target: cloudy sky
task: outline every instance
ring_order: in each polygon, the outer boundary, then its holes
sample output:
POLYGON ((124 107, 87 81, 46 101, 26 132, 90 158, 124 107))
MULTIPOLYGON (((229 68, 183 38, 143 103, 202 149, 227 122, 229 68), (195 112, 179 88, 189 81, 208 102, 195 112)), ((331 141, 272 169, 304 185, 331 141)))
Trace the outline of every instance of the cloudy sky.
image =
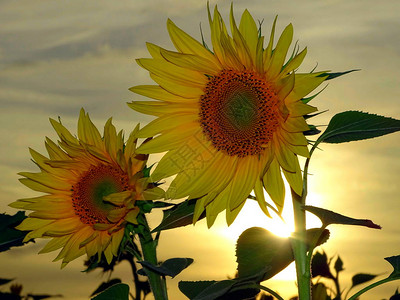
MULTIPOLYGON (((140 98, 127 90, 134 85, 151 83, 148 73, 136 64, 135 58, 148 57, 144 42, 152 42, 172 50, 165 25, 168 17, 183 29, 200 40, 199 23, 208 37, 206 1, 192 0, 55 1, 1 0, 0 5, 0 152, 0 212, 15 213, 7 204, 19 198, 32 196, 32 192, 18 183, 18 171, 37 171, 29 156, 28 146, 44 153, 44 137, 56 138, 47 119, 60 116, 66 126, 75 132, 79 108, 84 107, 98 127, 102 127, 107 118, 112 116, 116 127, 129 133, 139 121, 144 124, 152 119, 128 109, 125 103, 140 98)), ((394 0, 377 2, 372 0, 348 1, 344 0, 304 1, 253 0, 249 1, 233 1, 237 18, 246 7, 257 20, 263 20, 263 31, 267 36, 274 17, 279 14, 277 28, 279 34, 288 23, 293 23, 296 38, 301 48, 308 46, 308 54, 300 71, 308 72, 317 65, 317 70, 342 71, 352 69, 362 70, 330 82, 327 88, 312 102, 319 110, 330 110, 317 119, 319 125, 325 125, 334 114, 346 110, 360 110, 400 118, 400 1, 394 0)), ((390 267, 382 258, 399 254, 400 236, 399 200, 400 160, 400 135, 394 134, 374 140, 338 145, 323 145, 311 161, 310 196, 308 202, 358 218, 370 218, 383 227, 381 231, 362 228, 331 226, 331 238, 324 248, 330 256, 340 254, 345 265, 342 286, 348 286, 351 275, 361 272, 389 275, 390 267)), ((222 215, 212 230, 207 230, 204 222, 179 230, 162 233, 158 258, 165 259, 176 256, 195 258, 195 263, 169 284, 171 299, 185 299, 176 290, 178 280, 223 279, 234 274, 236 268, 234 253, 235 240, 242 230, 255 225, 278 230, 284 226, 266 221, 258 210, 249 204, 230 228, 226 226, 222 215)), ((25 292, 63 293, 66 299, 86 299, 104 277, 99 274, 81 274, 83 259, 78 259, 63 270, 59 270, 59 263, 50 263, 56 254, 36 255, 44 243, 37 243, 0 254, 0 277, 15 278, 24 285, 25 292)), ((265 284, 277 290, 286 298, 295 293, 293 266, 265 284)), ((389 298, 398 285, 394 283, 371 292, 363 299, 376 299, 389 298)), ((129 269, 122 265, 113 276, 129 281, 129 269)), ((218 1, 221 14, 227 18, 231 1, 218 1)), ((151 221, 155 226, 159 220, 157 214, 151 221)), ((285 207, 290 215, 290 199, 285 207)))

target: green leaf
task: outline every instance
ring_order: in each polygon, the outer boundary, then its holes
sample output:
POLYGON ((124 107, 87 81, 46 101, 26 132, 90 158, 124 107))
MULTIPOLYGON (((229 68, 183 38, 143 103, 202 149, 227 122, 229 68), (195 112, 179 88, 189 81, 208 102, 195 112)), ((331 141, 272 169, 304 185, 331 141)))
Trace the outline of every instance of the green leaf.
MULTIPOLYGON (((183 270, 195 261, 191 258, 173 258, 165 261, 159 266, 156 266, 149 262, 145 261, 138 261, 144 268, 154 272, 160 275, 165 276, 175 277, 177 275, 183 270)), ((140 270, 137 272, 141 275, 146 275, 143 271, 140 270)))
POLYGON ((364 273, 360 273, 355 275, 352 277, 352 284, 351 288, 352 288, 357 285, 365 283, 372 280, 378 276, 379 275, 368 274, 364 273))
POLYGON ((118 300, 128 300, 129 298, 129 287, 127 284, 119 283, 110 287, 104 291, 92 298, 90 299, 95 300, 111 300, 109 299, 118 300))
MULTIPOLYGON (((196 203, 196 199, 189 199, 191 200, 186 200, 172 208, 163 211, 164 214, 162 222, 151 232, 155 232, 189 225, 193 223, 193 219, 194 211, 196 203)), ((205 212, 200 216, 199 220, 205 217, 205 212)))
POLYGON ((389 276, 389 278, 399 278, 400 280, 400 255, 396 255, 398 256, 386 257, 385 260, 387 261, 391 264, 394 269, 394 270, 389 276))
POLYGON ((356 111, 347 111, 335 115, 331 120, 325 132, 320 136, 316 142, 317 145, 321 142, 330 143, 340 143, 361 140, 373 138, 395 132, 400 130, 400 120, 382 116, 356 111))
POLYGON ((342 72, 336 72, 332 73, 326 72, 322 74, 321 74, 317 77, 323 77, 327 76, 328 77, 324 80, 330 80, 341 76, 355 71, 360 71, 360 69, 355 69, 351 70, 342 72))
POLYGON ((293 261, 293 255, 289 238, 278 237, 267 230, 259 227, 252 227, 243 232, 238 239, 236 247, 236 253, 238 265, 238 274, 239 278, 248 277, 254 277, 254 281, 259 282, 270 278, 284 269, 293 261))
POLYGON ((355 225, 377 229, 381 229, 381 226, 378 225, 367 219, 356 219, 352 218, 336 213, 332 211, 317 207, 311 206, 304 206, 304 209, 312 213, 318 217, 322 222, 325 227, 331 224, 355 225))
POLYGON ((335 262, 334 266, 336 273, 338 273, 344 270, 343 266, 343 262, 340 257, 339 254, 335 262))
POLYGON ((14 228, 16 226, 20 224, 26 217, 24 212, 20 211, 14 215, 0 214, 0 233, 1 231, 0 240, 0 252, 6 251, 15 246, 23 246, 25 243, 22 242, 28 232, 29 231, 20 231, 14 228))

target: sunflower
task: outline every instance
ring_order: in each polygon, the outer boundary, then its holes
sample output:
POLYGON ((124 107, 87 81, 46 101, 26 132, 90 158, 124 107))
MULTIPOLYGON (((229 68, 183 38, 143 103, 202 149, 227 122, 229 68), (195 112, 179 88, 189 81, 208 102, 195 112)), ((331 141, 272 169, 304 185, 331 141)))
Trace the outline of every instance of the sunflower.
POLYGON ((209 23, 211 30, 212 52, 204 42, 199 42, 177 27, 171 20, 167 21, 168 32, 177 51, 170 51, 149 43, 147 45, 152 58, 137 59, 138 64, 150 72, 150 76, 159 85, 143 85, 132 87, 131 91, 158 101, 135 101, 128 104, 133 110, 158 117, 138 132, 137 136, 141 138, 157 136, 149 142, 139 147, 137 151, 144 154, 166 152, 151 176, 155 181, 177 174, 167 192, 170 197, 177 198, 188 197, 197 199, 194 221, 206 210, 208 226, 213 224, 217 215, 226 209, 227 224, 232 224, 253 189, 262 210, 268 215, 270 204, 265 201, 264 188, 275 204, 275 208, 280 213, 283 207, 285 191, 282 173, 295 193, 302 194, 302 176, 297 155, 309 157, 308 142, 303 133, 310 129, 303 116, 317 110, 309 104, 305 97, 325 80, 324 73, 295 73, 306 55, 306 47, 302 52, 294 51, 291 57, 286 61, 287 54, 293 37, 293 29, 291 23, 285 28, 274 49, 275 18, 267 47, 264 49, 264 37, 249 12, 245 10, 237 27, 231 6, 230 21, 231 37, 216 6, 212 17, 208 8, 209 23))
POLYGON ((161 190, 149 184, 149 178, 144 176, 143 172, 148 156, 135 153, 136 143, 135 133, 140 129, 137 125, 125 144, 122 131, 117 134, 110 118, 105 125, 103 138, 88 116, 82 108, 78 123, 78 138, 74 137, 59 121, 49 119, 60 139, 59 145, 47 138, 45 144, 49 157, 48 158, 30 148, 30 152, 34 161, 40 169, 40 173, 21 172, 21 183, 33 190, 46 194, 33 198, 22 199, 10 204, 10 207, 34 211, 16 228, 25 231, 30 231, 23 241, 39 238, 47 238, 51 239, 39 253, 45 253, 62 248, 55 261, 62 259, 62 267, 74 259, 86 253, 89 258, 97 254, 99 259, 103 253, 109 263, 117 255, 127 222, 137 224, 136 218, 140 209, 135 205, 135 201, 149 198, 148 195, 162 195, 161 190))

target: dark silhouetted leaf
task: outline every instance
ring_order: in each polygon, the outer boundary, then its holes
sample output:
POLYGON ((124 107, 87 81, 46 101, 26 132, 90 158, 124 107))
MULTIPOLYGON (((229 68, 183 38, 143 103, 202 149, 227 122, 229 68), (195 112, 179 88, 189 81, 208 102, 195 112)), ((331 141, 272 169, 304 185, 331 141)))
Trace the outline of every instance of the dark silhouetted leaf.
POLYGON ((99 286, 91 295, 92 296, 93 296, 101 292, 102 292, 108 288, 116 284, 121 283, 121 280, 119 278, 115 278, 106 282, 102 282, 99 286))
MULTIPOLYGON (((191 258, 173 258, 165 261, 159 266, 156 266, 146 261, 138 261, 143 267, 148 269, 160 275, 165 276, 175 277, 177 275, 183 270, 188 267, 192 262, 193 264, 193 259, 191 258)), ((141 275, 146 275, 146 273, 141 270, 137 271, 141 275)))
POLYGON ((393 272, 388 276, 391 278, 400 278, 400 255, 396 255, 398 256, 394 256, 385 258, 385 260, 389 262, 392 266, 394 268, 393 272))
POLYGON ((237 282, 238 281, 232 280, 225 280, 221 281, 218 281, 209 286, 200 293, 193 298, 193 300, 214 300, 222 296, 228 292, 237 282))
POLYGON ((332 73, 326 72, 322 74, 321 74, 317 77, 323 77, 327 76, 328 77, 324 80, 330 80, 341 76, 355 71, 360 71, 360 69, 355 69, 351 70, 343 72, 336 72, 332 73))
POLYGON ((354 275, 352 278, 352 287, 356 286, 357 285, 365 283, 371 280, 372 280, 378 276, 379 275, 368 274, 362 273, 361 273, 354 275))
POLYGON ((338 273, 344 270, 343 266, 343 262, 340 257, 339 254, 335 262, 334 267, 337 273, 338 273))
POLYGON ((289 238, 278 237, 267 230, 259 227, 253 227, 244 231, 240 236, 237 242, 236 249, 236 253, 238 265, 238 277, 250 277, 255 276, 254 281, 259 282, 270 278, 284 269, 293 261, 293 255, 289 238))
POLYGON ((0 285, 3 285, 8 283, 14 280, 15 279, 10 279, 0 278, 0 285))
POLYGON ((20 231, 13 228, 20 224, 26 217, 24 212, 20 211, 14 215, 0 214, 0 233, 1 231, 0 240, 0 252, 6 251, 15 246, 20 246, 24 245, 23 240, 28 232, 29 231, 20 231))
MULTIPOLYGON (((163 211, 164 215, 162 222, 151 232, 154 232, 175 228, 189 225, 193 223, 193 219, 194 211, 196 203, 196 199, 190 199, 192 200, 187 200, 169 209, 163 211)), ((205 217, 205 214, 200 216, 199 220, 205 217)))
POLYGON ((0 299, 3 300, 22 300, 22 297, 18 295, 10 293, 6 293, 0 292, 0 299))
POLYGON ((397 288, 394 295, 390 297, 390 299, 388 300, 400 300, 400 295, 398 291, 398 288, 397 288))
POLYGON ((50 298, 59 297, 63 297, 62 295, 58 294, 58 295, 42 294, 41 295, 37 294, 28 294, 29 299, 38 300, 46 299, 50 298))
POLYGON ((312 277, 315 278, 313 277, 321 276, 326 278, 333 279, 334 278, 330 271, 327 256, 325 252, 319 253, 321 252, 317 252, 313 255, 311 263, 312 277))
POLYGON ((352 218, 336 213, 332 211, 312 206, 304 206, 304 209, 312 213, 318 217, 326 227, 331 224, 355 225, 359 226, 363 226, 376 229, 381 229, 381 226, 378 225, 367 219, 356 219, 352 218))
POLYGON ((182 293, 190 299, 194 298, 204 290, 210 286, 216 283, 218 281, 180 281, 178 285, 179 288, 182 293))
POLYGON ((117 283, 99 294, 92 298, 90 299, 95 300, 111 300, 109 299, 118 300, 128 300, 129 298, 129 286, 126 284, 121 283, 117 283))
POLYGON ((324 142, 327 143, 340 143, 361 140, 373 138, 395 132, 400 130, 400 121, 392 118, 356 111, 347 111, 335 115, 330 121, 328 126, 324 133, 319 137, 316 143, 324 142))

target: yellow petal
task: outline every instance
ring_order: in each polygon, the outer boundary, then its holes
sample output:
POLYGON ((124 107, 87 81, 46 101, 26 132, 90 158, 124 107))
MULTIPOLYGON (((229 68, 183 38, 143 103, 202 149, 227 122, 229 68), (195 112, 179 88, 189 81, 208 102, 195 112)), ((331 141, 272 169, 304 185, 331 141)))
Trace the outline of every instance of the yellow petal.
POLYGON ((186 33, 180 29, 168 18, 167 24, 167 28, 171 39, 176 49, 183 53, 195 54, 196 55, 212 61, 217 62, 213 54, 201 44, 196 40, 186 33))
POLYGON ((282 127, 285 131, 290 132, 303 132, 309 130, 309 127, 304 119, 304 117, 303 116, 295 117, 289 116, 286 120, 282 125, 282 127))
POLYGON ((85 114, 85 110, 81 109, 80 114, 78 121, 78 138, 82 141, 88 144, 93 145, 99 148, 103 147, 102 146, 102 139, 98 130, 95 126, 91 121, 88 114, 85 114))
POLYGON ((270 36, 269 42, 267 47, 264 51, 264 70, 268 70, 269 66, 270 67, 272 60, 272 53, 274 38, 276 24, 277 16, 276 16, 273 23, 270 36))
POLYGON ((290 151, 282 141, 278 139, 278 141, 274 143, 275 149, 275 154, 278 162, 281 167, 285 170, 289 172, 295 172, 295 163, 297 160, 297 158, 294 153, 290 151))
POLYGON ((169 78, 156 75, 156 74, 151 73, 150 76, 153 80, 170 93, 174 94, 183 98, 197 98, 197 99, 202 96, 204 92, 203 89, 199 86, 192 86, 177 84, 177 81, 170 77, 169 78))
POLYGON ((299 163, 297 157, 294 163, 295 168, 295 172, 288 172, 285 170, 283 170, 284 176, 285 174, 286 179, 291 187, 295 192, 297 194, 301 196, 303 187, 302 175, 299 163))
MULTIPOLYGON (((164 101, 171 102, 190 102, 189 98, 185 95, 186 96, 181 97, 175 94, 171 93, 159 86, 153 85, 139 85, 131 88, 129 90, 140 95, 151 98, 164 101)), ((143 101, 134 101, 137 102, 145 102, 143 101)), ((197 102, 197 98, 195 97, 195 98, 197 102)), ((150 102, 153 103, 155 102, 150 102)))
POLYGON ((271 216, 268 210, 266 201, 265 201, 263 184, 262 180, 258 179, 257 179, 255 183, 254 192, 259 206, 266 216, 271 217, 271 216))
POLYGON ((64 247, 70 236, 68 235, 65 236, 57 237, 52 238, 45 246, 44 248, 39 251, 39 254, 51 252, 63 247, 64 247))
POLYGON ((206 76, 198 72, 179 67, 163 59, 148 59, 145 58, 141 59, 137 59, 137 63, 141 66, 146 69, 151 73, 155 75, 163 78, 171 82, 173 82, 177 85, 181 85, 190 87, 199 88, 201 89, 205 85, 207 78, 206 76))
POLYGON ((284 75, 292 71, 297 69, 301 64, 303 61, 305 57, 307 52, 307 48, 305 48, 298 54, 289 61, 286 65, 282 71, 282 75, 284 75))
POLYGON ((298 117, 306 115, 317 111, 317 108, 307 104, 302 103, 302 101, 296 101, 298 102, 291 103, 287 105, 287 109, 288 108, 290 112, 290 116, 294 117, 298 117))
POLYGON ((243 207, 245 203, 246 202, 242 202, 239 206, 232 210, 231 210, 227 208, 226 211, 226 217, 227 225, 230 226, 234 221, 239 213, 243 207))
POLYGON ((283 207, 284 203, 285 193, 285 189, 278 161, 275 158, 271 163, 268 169, 263 178, 263 183, 264 187, 275 204, 279 212, 282 212, 283 207))
POLYGON ((253 189, 255 185, 255 182, 260 173, 261 166, 260 165, 258 156, 249 156, 242 158, 238 159, 237 169, 234 176, 232 180, 232 187, 229 194, 229 207, 231 211, 235 210, 238 207, 245 202, 250 193, 253 189))
POLYGON ((325 72, 317 72, 319 73, 314 73, 296 74, 295 77, 295 86, 293 90, 293 99, 298 100, 304 97, 319 86, 326 78, 328 76, 319 76, 325 72))
POLYGON ((293 29, 292 24, 289 24, 285 29, 279 39, 276 47, 273 52, 270 65, 267 74, 268 78, 273 79, 280 73, 286 57, 289 48, 292 41, 293 35, 293 29))
POLYGON ((199 118, 198 114, 188 113, 177 113, 173 114, 169 114, 158 118, 154 120, 148 124, 138 132, 136 136, 140 138, 152 137, 162 132, 164 132, 185 124, 195 122, 199 118))
POLYGON ((166 132, 159 136, 143 144, 137 149, 137 153, 149 154, 150 153, 158 153, 170 150, 179 147, 185 139, 187 139, 191 136, 196 135, 196 133, 200 131, 198 123, 191 123, 189 124, 185 124, 176 128, 173 130, 166 132))
POLYGON ((162 48, 161 53, 162 57, 171 63, 180 67, 192 70, 203 73, 207 75, 211 75, 215 76, 219 73, 221 69, 221 65, 215 63, 215 60, 213 61, 208 60, 200 56, 195 55, 191 54, 181 53, 174 52, 163 49, 162 48))
POLYGON ((250 55, 255 63, 257 44, 258 46, 258 30, 255 22, 253 18, 247 9, 246 8, 242 15, 239 27, 239 30, 241 34, 245 39, 248 46, 249 51, 250 49, 250 55))

